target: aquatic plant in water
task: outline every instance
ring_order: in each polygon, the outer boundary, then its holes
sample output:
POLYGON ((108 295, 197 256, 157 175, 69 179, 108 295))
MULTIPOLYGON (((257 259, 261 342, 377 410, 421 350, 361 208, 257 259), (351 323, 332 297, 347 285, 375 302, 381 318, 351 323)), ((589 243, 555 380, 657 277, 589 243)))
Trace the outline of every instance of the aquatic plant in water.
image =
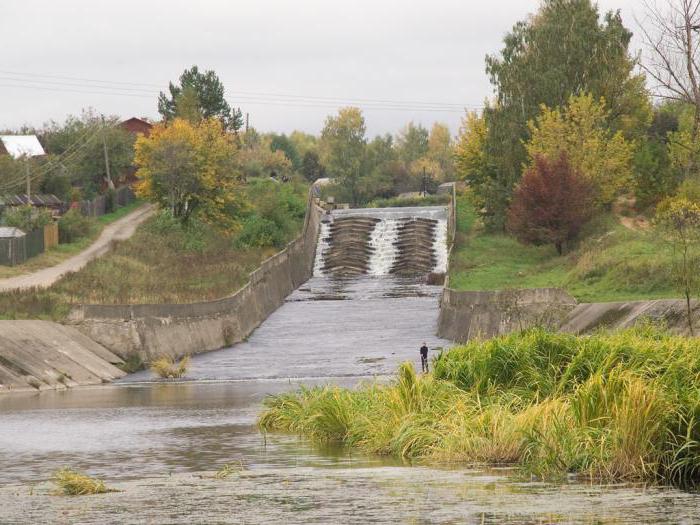
POLYGON ((68 468, 58 469, 53 475, 52 478, 53 483, 57 486, 59 494, 72 496, 77 495, 86 495, 101 494, 111 492, 116 492, 116 490, 106 487, 103 481, 86 475, 68 468))
POLYGON ((413 459, 469 463, 517 464, 530 474, 551 478, 572 473, 606 480, 659 481, 682 484, 700 480, 700 340, 669 335, 650 325, 619 332, 577 336, 535 329, 468 344, 443 352, 435 361, 433 375, 417 376, 411 363, 402 364, 392 384, 366 383, 352 390, 329 386, 305 389, 268 398, 258 424, 262 430, 298 433, 320 443, 335 442, 368 452, 413 459))
POLYGON ((189 369, 190 357, 191 356, 187 355, 178 361, 168 356, 162 356, 151 363, 150 367, 153 372, 160 377, 166 379, 175 379, 184 377, 189 369))

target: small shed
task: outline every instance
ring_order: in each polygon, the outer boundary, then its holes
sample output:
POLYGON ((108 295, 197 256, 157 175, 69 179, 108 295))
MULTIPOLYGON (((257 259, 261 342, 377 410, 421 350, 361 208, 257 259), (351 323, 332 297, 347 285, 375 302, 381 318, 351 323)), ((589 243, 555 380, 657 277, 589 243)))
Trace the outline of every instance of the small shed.
POLYGON ((13 227, 4 227, 0 226, 0 265, 11 266, 23 263, 26 259, 26 234, 20 229, 13 227))

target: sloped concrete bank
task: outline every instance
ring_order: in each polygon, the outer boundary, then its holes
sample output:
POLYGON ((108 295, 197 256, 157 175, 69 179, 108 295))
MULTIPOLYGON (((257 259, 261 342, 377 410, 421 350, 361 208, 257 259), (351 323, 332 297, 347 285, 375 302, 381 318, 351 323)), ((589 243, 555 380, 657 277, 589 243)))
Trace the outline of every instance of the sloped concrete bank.
MULTIPOLYGON (((685 300, 659 300, 580 304, 563 289, 531 289, 500 291, 456 291, 446 287, 442 296, 437 335, 458 342, 463 342, 476 338, 488 338, 537 325, 544 326, 570 333, 583 334, 600 329, 618 329, 631 327, 641 322, 650 321, 666 326, 671 332, 683 335, 690 335, 687 319, 685 300)), ((700 303, 692 302, 694 325, 700 327, 700 303)))
POLYGON ((114 365, 124 364, 121 359, 74 328, 47 321, 0 321, 0 393, 38 391, 50 389, 63 389, 79 385, 98 384, 111 381, 126 374, 114 365))
POLYGON ((120 305, 83 305, 72 309, 67 322, 111 351, 125 359, 135 355, 146 361, 162 355, 177 357, 220 349, 242 341, 249 335, 273 312, 283 304, 285 298, 312 275, 320 222, 323 211, 314 201, 310 200, 302 234, 283 250, 265 261, 250 276, 249 282, 233 295, 216 301, 186 304, 120 305))

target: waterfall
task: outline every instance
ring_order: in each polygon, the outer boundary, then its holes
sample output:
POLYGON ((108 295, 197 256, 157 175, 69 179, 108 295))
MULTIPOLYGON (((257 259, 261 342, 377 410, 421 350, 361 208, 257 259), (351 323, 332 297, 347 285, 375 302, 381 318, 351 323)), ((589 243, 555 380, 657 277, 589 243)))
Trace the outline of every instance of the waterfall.
MULTIPOLYGON (((423 207, 418 208, 353 209, 349 210, 336 210, 332 212, 332 221, 321 223, 318 244, 315 257, 313 275, 319 278, 330 274, 323 269, 326 265, 326 256, 333 259, 332 264, 337 264, 338 253, 333 251, 331 244, 333 235, 338 235, 339 219, 357 218, 360 225, 356 223, 350 226, 345 222, 343 228, 355 228, 364 233, 368 249, 367 274, 373 276, 385 276, 391 274, 396 263, 404 268, 407 263, 410 269, 414 264, 420 265, 424 258, 413 261, 408 254, 408 263, 400 260, 398 245, 404 243, 400 241, 401 229, 416 219, 427 219, 434 222, 435 226, 430 244, 425 240, 425 245, 411 248, 413 252, 408 253, 426 254, 429 250, 433 255, 434 266, 430 271, 437 273, 446 273, 448 262, 447 237, 447 209, 443 207, 423 207), (377 221, 374 225, 360 222, 368 217, 377 221), (335 233, 331 233, 333 222, 337 220, 335 233)), ((351 245, 339 245, 345 247, 345 251, 357 249, 351 245)), ((343 239, 348 230, 339 237, 343 239)), ((340 259, 342 265, 343 258, 341 254, 340 259)))
POLYGON ((384 219, 377 223, 370 237, 369 244, 374 250, 370 258, 369 265, 369 274, 375 276, 387 275, 395 261, 397 251, 395 245, 398 233, 397 232, 399 221, 395 219, 384 219))
POLYGON ((315 277, 323 276, 324 256, 330 246, 330 222, 324 222, 321 222, 317 247, 315 257, 313 273, 315 277))
POLYGON ((438 220, 435 231, 432 249, 436 257, 436 264, 433 270, 434 273, 446 273, 447 269, 448 261, 447 236, 447 220, 438 220))

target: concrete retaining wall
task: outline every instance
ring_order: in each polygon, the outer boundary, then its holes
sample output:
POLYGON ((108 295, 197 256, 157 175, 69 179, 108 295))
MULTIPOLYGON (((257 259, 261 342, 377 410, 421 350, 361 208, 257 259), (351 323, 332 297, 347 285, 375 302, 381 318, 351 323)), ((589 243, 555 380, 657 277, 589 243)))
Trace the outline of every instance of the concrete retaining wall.
MULTIPOLYGON (((570 333, 582 334, 601 329, 624 329, 645 321, 650 321, 666 327, 672 332, 683 335, 690 335, 687 319, 685 300, 660 300, 579 304, 566 291, 559 289, 530 289, 492 292, 480 291, 475 292, 444 289, 438 324, 438 336, 458 342, 463 342, 475 338, 488 338, 537 325, 544 326, 570 333)), ((700 303, 693 301, 692 306, 695 333, 700 332, 700 303)))
POLYGON ((186 304, 116 305, 84 305, 74 308, 67 322, 124 359, 135 353, 147 361, 162 355, 177 357, 225 348, 243 340, 280 306, 289 294, 311 277, 322 210, 310 199, 302 234, 279 253, 263 262, 259 268, 250 274, 249 282, 235 294, 217 301, 186 304))
POLYGON ((0 393, 31 391, 54 389, 63 389, 78 385, 100 384, 126 375, 115 365, 124 363, 121 359, 98 344, 74 328, 46 321, 0 321, 0 393))
POLYGON ((438 325, 438 336, 458 342, 463 342, 475 338, 488 338, 535 325, 559 326, 567 316, 576 306, 576 300, 563 290, 554 288, 498 291, 456 291, 445 287, 442 295, 438 325))

